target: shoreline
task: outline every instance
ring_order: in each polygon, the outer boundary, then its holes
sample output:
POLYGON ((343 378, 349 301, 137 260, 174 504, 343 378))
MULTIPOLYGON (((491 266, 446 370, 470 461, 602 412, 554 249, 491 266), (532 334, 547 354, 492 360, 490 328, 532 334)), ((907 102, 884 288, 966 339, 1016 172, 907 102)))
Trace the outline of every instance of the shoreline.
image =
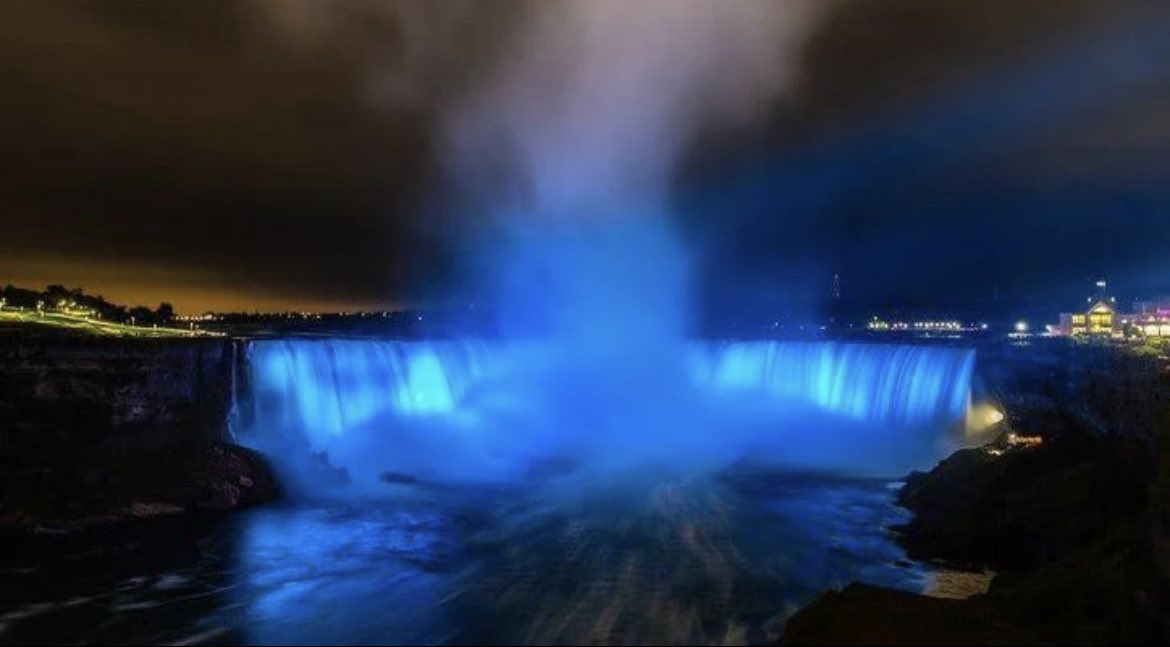
POLYGON ((928 472, 908 475, 898 501, 915 516, 894 532, 910 557, 969 574, 957 579, 979 580, 978 573, 995 573, 986 590, 958 600, 852 583, 839 591, 827 591, 791 617, 779 644, 1141 644, 1170 641, 1165 609, 1170 608, 1170 520, 1166 502, 1170 497, 1170 368, 1119 348, 1087 365, 1036 362, 1018 373, 998 394, 1008 405, 1008 421, 1000 440, 984 448, 959 450, 928 472), (1021 446, 1008 443, 1013 434, 1039 439, 1021 446))

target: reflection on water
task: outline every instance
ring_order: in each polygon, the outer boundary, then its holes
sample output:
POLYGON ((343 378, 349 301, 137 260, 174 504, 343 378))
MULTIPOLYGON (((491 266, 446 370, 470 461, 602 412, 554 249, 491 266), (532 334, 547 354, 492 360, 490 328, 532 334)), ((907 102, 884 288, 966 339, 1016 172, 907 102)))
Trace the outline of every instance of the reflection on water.
POLYGON ((302 504, 256 510, 222 518, 169 519, 63 535, 4 538, 0 594, 0 642, 131 643, 544 643, 760 643, 774 640, 786 615, 821 591, 856 579, 920 591, 925 575, 889 539, 885 528, 902 520, 888 484, 738 471, 715 481, 666 483, 584 499, 574 506, 544 506, 539 492, 433 491, 398 484, 402 497, 361 502, 302 504))

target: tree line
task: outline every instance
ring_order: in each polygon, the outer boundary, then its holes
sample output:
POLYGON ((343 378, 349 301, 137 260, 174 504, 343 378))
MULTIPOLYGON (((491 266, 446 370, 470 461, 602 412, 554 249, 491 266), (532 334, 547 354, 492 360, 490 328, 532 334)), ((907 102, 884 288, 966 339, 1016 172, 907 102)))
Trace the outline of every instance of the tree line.
POLYGON ((165 301, 153 310, 145 306, 128 306, 109 302, 103 296, 86 294, 82 288, 68 288, 62 285, 49 285, 42 292, 18 287, 8 284, 0 291, 5 307, 34 310, 38 307, 51 310, 58 310, 64 305, 71 309, 91 311, 102 320, 141 325, 166 325, 172 323, 175 317, 174 307, 165 301))

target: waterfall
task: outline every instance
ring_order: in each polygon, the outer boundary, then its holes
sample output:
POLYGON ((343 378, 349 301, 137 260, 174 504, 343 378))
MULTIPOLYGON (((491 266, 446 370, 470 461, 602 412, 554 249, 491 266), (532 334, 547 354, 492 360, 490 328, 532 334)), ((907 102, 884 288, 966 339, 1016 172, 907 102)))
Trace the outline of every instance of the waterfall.
MULTIPOLYGON (((249 353, 251 386, 257 413, 278 424, 295 424, 327 434, 342 435, 348 427, 387 413, 411 416, 448 414, 458 409, 469 391, 481 380, 499 375, 507 346, 480 340, 311 340, 289 339, 253 341, 249 353)), ((827 342, 750 341, 746 342, 702 342, 691 345, 690 368, 695 383, 718 391, 749 390, 803 401, 850 418, 897 425, 954 420, 963 414, 968 403, 975 357, 974 350, 933 346, 827 342)))
POLYGON ((252 343, 250 361, 253 395, 257 414, 266 424, 295 425, 329 435, 342 435, 348 427, 361 424, 382 414, 416 415, 449 413, 455 410, 467 392, 479 380, 492 374, 494 349, 485 342, 465 340, 435 341, 361 340, 340 339, 309 340, 258 340, 252 343))
POLYGON ((623 355, 606 356, 600 364, 546 371, 552 348, 537 342, 495 342, 468 339, 434 340, 283 339, 253 341, 247 353, 248 371, 243 392, 252 416, 239 441, 279 455, 310 483, 320 480, 320 465, 342 469, 363 483, 376 483, 384 472, 427 473, 437 478, 512 477, 532 462, 568 455, 591 464, 637 470, 643 462, 689 469, 733 462, 736 456, 769 457, 784 465, 894 476, 939 459, 940 442, 968 407, 975 356, 974 350, 933 346, 826 342, 696 342, 682 348, 681 378, 688 384, 655 384, 653 366, 631 373, 623 355), (583 381, 571 378, 579 370, 593 371, 583 381))
POLYGON ((753 390, 805 401, 829 411, 856 419, 895 425, 911 425, 942 421, 951 423, 965 413, 970 395, 975 352, 969 349, 904 344, 898 345, 853 343, 751 341, 705 344, 697 347, 692 358, 693 374, 698 381, 720 390, 753 390))
POLYGON ((241 353, 246 353, 247 347, 241 342, 231 341, 226 349, 229 363, 229 404, 226 425, 226 431, 228 438, 231 442, 237 442, 241 431, 241 415, 239 403, 239 393, 240 389, 239 372, 241 361, 241 353))

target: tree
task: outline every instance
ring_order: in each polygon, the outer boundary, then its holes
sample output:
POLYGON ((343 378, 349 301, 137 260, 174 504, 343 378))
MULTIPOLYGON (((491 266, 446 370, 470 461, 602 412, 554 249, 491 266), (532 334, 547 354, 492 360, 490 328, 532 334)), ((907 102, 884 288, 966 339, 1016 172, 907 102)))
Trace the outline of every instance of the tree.
POLYGON ((2 297, 6 299, 8 307, 20 307, 32 309, 35 308, 37 302, 41 297, 39 292, 20 288, 8 284, 3 290, 2 297))
POLYGON ((131 322, 137 325, 147 325, 154 322, 154 314, 150 309, 143 306, 138 306, 131 309, 128 313, 131 319, 131 322))
POLYGON ((175 313, 173 305, 167 302, 163 302, 159 306, 155 313, 156 322, 162 324, 170 323, 175 318, 175 313))

